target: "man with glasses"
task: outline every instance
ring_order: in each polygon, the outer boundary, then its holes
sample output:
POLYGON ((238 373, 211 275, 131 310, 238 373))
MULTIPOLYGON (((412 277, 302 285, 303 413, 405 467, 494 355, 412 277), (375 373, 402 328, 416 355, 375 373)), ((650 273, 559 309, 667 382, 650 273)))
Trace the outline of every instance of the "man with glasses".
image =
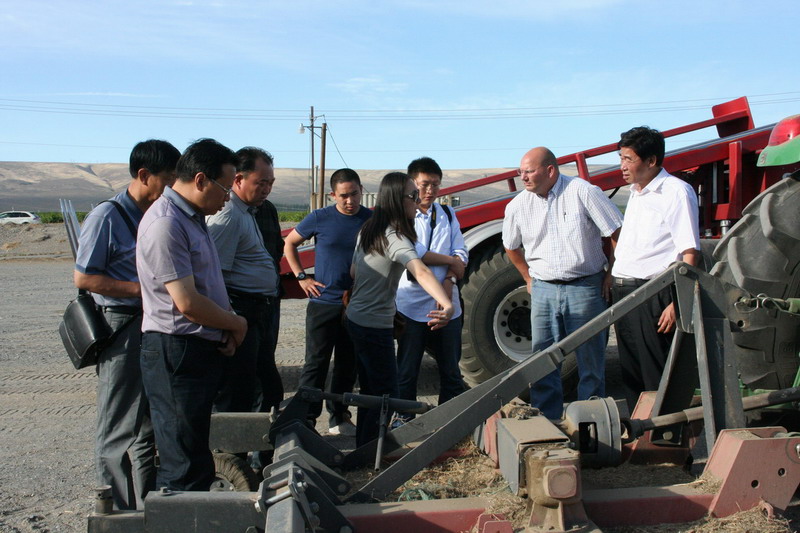
MULTIPOLYGON (((525 187, 506 207, 502 236, 507 255, 527 283, 531 298, 531 328, 533 353, 539 352, 560 341, 606 309, 606 302, 610 297, 610 273, 604 268, 614 260, 604 254, 602 238, 616 240, 622 220, 620 212, 599 188, 582 179, 560 174, 556 158, 548 148, 540 147, 528 151, 521 160, 519 172, 525 187)), ((576 350, 579 376, 578 399, 585 400, 593 396, 605 397, 605 349, 608 335, 605 331, 595 336, 576 350)), ((531 403, 550 419, 560 419, 563 411, 563 394, 559 368, 531 386, 531 403)))
MULTIPOLYGON (((623 226, 615 251, 612 292, 613 301, 617 302, 663 271, 673 262, 681 260, 692 265, 698 265, 700 250, 697 195, 688 183, 670 174, 662 167, 665 151, 664 138, 659 131, 646 127, 636 127, 622 134, 618 145, 623 179, 631 185, 623 226)), ((670 289, 666 288, 660 292, 652 305, 642 305, 615 323, 625 395, 629 408, 633 409, 641 392, 658 389, 674 331, 676 315, 670 289)))
POLYGON ((259 388, 264 396, 263 408, 265 412, 278 405, 283 398, 283 387, 275 361, 276 331, 272 326, 276 317, 279 277, 275 262, 267 250, 254 215, 270 194, 275 180, 273 158, 269 153, 259 148, 247 147, 236 151, 237 167, 229 200, 221 211, 207 218, 208 228, 219 256, 223 279, 234 311, 248 322, 248 333, 232 358, 227 360, 219 395, 214 402, 215 410, 221 412, 252 412, 259 388))
MULTIPOLYGON (((458 221, 451 208, 436 202, 439 192, 443 175, 440 167, 433 158, 423 157, 410 162, 407 172, 417 186, 419 199, 415 219, 415 227, 417 238, 415 245, 418 256, 431 270, 451 298, 454 308, 453 316, 447 325, 435 331, 431 331, 427 314, 430 309, 436 308, 436 302, 416 281, 408 271, 400 280, 396 298, 396 307, 406 321, 406 326, 402 336, 398 340, 397 361, 400 399, 416 400, 419 370, 426 347, 431 347, 437 362, 440 384, 438 403, 440 405, 461 393, 464 387, 459 367, 461 348, 462 312, 457 281, 463 277, 468 259, 468 251, 463 238, 458 221)), ((414 415, 398 415, 396 426, 411 419, 414 415)))
POLYGON ((202 139, 189 146, 177 162, 177 180, 147 211, 139 226, 136 265, 141 286, 144 314, 142 325, 141 358, 142 379, 149 402, 160 461, 156 484, 158 488, 185 491, 207 491, 215 478, 214 460, 208 446, 211 413, 225 359, 233 355, 247 333, 247 321, 232 311, 225 288, 219 258, 205 222, 205 216, 215 214, 225 204, 235 177, 237 158, 231 150, 211 139, 202 139))

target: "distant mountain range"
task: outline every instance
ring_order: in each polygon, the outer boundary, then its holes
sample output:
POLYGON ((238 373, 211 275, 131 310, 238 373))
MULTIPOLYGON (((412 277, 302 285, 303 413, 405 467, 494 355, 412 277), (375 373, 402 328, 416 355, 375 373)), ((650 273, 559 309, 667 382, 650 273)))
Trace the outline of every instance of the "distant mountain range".
MULTIPOLYGON (((59 199, 70 199, 76 211, 84 211, 124 189, 131 179, 126 164, 113 163, 101 164, 0 162, 0 210, 59 211, 59 199)), ((282 209, 301 208, 309 204, 309 169, 277 168, 275 185, 269 199, 282 209)), ((506 168, 445 170, 444 187, 457 184, 511 170, 506 168)), ((505 181, 458 194, 462 204, 508 193, 508 188, 505 181)), ((390 170, 357 170, 367 193, 376 193, 380 179, 390 170)), ((567 166, 561 168, 565 174, 574 174, 574 168, 567 166)), ((330 175, 330 169, 326 174, 327 179, 330 175)))

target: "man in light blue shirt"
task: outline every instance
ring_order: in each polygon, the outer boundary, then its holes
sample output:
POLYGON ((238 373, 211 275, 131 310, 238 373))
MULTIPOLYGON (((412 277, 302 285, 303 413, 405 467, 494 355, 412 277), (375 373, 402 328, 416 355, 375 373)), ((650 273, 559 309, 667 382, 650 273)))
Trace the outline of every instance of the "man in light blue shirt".
POLYGON ((139 362, 142 314, 141 292, 136 267, 136 231, 144 213, 175 179, 175 169, 180 153, 172 144, 160 140, 149 140, 138 143, 131 152, 129 166, 132 180, 126 189, 89 212, 82 226, 74 273, 74 283, 80 289, 90 291, 96 303, 103 308, 105 318, 114 331, 121 329, 112 344, 102 351, 98 358, 97 371, 95 462, 98 485, 111 485, 114 508, 121 510, 142 509, 144 495, 155 487, 155 445, 149 409, 144 393, 139 362))
MULTIPOLYGON (((417 254, 443 285, 454 306, 453 316, 447 325, 433 332, 427 324, 429 309, 436 309, 436 302, 408 272, 401 278, 396 297, 396 308, 406 319, 406 326, 403 334, 398 340, 398 350, 397 354, 400 398, 416 401, 418 375, 426 346, 430 346, 437 362, 440 380, 439 405, 460 394, 464 389, 459 363, 461 352, 462 311, 457 280, 463 277, 468 258, 468 253, 457 218, 450 207, 436 203, 442 179, 442 170, 434 160, 426 156, 413 161, 408 168, 408 175, 415 181, 420 197, 415 219, 417 238, 415 245, 417 254)), ((402 415, 405 421, 414 415, 402 415)))

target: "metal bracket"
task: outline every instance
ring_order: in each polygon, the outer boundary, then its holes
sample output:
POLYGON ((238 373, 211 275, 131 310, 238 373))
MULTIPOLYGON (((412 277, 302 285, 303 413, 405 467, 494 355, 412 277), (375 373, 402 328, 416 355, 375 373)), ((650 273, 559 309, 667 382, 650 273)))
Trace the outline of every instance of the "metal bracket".
POLYGON ((279 531, 287 533, 303 533, 307 530, 316 531, 353 532, 353 526, 338 510, 335 503, 328 499, 324 491, 313 482, 298 465, 292 465, 261 483, 255 509, 265 517, 265 531, 279 531))

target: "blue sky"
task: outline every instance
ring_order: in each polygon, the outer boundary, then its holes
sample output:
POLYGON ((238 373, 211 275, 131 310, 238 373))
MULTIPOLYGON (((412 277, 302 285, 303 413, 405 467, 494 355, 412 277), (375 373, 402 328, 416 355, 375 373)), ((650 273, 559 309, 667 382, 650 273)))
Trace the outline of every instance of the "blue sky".
MULTIPOLYGON (((412 159, 426 154, 437 159, 443 168, 515 167, 526 149, 544 144, 560 155, 616 141, 620 132, 643 123, 663 130, 712 117, 710 106, 742 95, 749 98, 757 126, 800 112, 800 70, 796 58, 800 49, 800 3, 793 1, 705 1, 587 0, 561 1, 385 0, 249 2, 205 1, 0 1, 0 161, 126 162, 132 144, 149 137, 168 139, 181 150, 195 138, 212 137, 235 149, 245 145, 260 145, 275 154, 277 167, 308 167, 310 133, 298 134, 299 124, 308 124, 310 105, 329 127, 327 167, 402 168, 412 159)), ((668 145, 668 149, 706 140, 715 134, 705 130, 668 145)))

